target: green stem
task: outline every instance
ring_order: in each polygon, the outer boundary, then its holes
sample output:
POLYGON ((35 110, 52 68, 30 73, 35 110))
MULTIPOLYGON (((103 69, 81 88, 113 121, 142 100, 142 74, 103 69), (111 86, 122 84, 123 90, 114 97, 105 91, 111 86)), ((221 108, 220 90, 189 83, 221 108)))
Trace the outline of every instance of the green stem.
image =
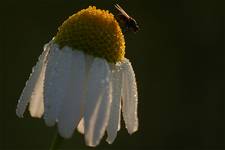
POLYGON ((59 135, 57 131, 56 132, 52 140, 52 142, 49 150, 57 150, 63 141, 63 138, 59 135))

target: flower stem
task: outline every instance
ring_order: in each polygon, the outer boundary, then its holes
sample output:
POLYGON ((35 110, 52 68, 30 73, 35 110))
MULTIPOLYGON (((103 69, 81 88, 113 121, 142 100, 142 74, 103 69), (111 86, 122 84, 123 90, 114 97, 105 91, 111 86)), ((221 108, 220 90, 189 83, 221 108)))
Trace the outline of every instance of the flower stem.
POLYGON ((51 146, 50 146, 49 150, 57 150, 63 141, 63 138, 59 135, 57 131, 56 132, 52 140, 51 146))

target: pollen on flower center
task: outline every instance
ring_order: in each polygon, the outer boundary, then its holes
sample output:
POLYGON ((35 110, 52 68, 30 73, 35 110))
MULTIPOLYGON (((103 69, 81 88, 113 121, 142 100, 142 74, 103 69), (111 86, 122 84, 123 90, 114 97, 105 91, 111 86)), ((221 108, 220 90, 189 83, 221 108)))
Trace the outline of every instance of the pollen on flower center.
POLYGON ((53 41, 61 46, 59 47, 68 46, 78 50, 81 50, 88 54, 93 56, 105 58, 109 62, 115 63, 122 60, 124 58, 125 50, 125 41, 120 27, 118 23, 112 14, 107 11, 98 9, 97 10, 95 6, 91 6, 86 9, 84 9, 75 14, 71 16, 60 26, 56 35, 53 41))

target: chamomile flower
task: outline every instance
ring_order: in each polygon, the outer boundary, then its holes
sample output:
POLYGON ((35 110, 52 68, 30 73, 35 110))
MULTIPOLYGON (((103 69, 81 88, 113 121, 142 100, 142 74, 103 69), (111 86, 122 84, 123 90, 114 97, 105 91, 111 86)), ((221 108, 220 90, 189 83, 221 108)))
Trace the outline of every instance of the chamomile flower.
POLYGON ((52 126, 57 125, 58 131, 61 136, 68 139, 72 136, 75 129, 84 134, 86 143, 89 147, 98 145, 105 132, 107 132, 107 142, 111 144, 115 139, 120 128, 121 109, 127 130, 131 134, 138 130, 137 104, 138 100, 137 93, 137 88, 135 79, 135 75, 130 62, 124 57, 125 51, 125 41, 119 25, 113 15, 107 11, 98 9, 91 7, 82 10, 71 16, 60 26, 56 35, 51 41, 44 46, 44 50, 39 58, 37 63, 34 67, 18 102, 16 112, 19 117, 22 117, 29 103, 29 111, 31 116, 39 118, 43 117, 47 126, 52 126))

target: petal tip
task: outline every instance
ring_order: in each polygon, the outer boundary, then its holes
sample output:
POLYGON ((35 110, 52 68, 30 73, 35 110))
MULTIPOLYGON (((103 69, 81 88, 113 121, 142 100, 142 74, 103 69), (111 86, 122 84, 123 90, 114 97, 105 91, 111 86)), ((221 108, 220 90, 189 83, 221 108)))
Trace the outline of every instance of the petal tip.
POLYGON ((24 117, 23 114, 17 111, 16 110, 16 114, 19 118, 23 118, 24 117))
POLYGON ((73 134, 72 134, 68 132, 63 129, 58 128, 58 131, 60 135, 61 136, 66 139, 67 139, 71 138, 73 134))
POLYGON ((89 140, 85 140, 86 145, 90 147, 95 147, 100 143, 94 143, 89 140))
POLYGON ((138 127, 135 128, 131 130, 127 129, 129 134, 131 135, 132 134, 138 131, 138 127))
POLYGON ((41 118, 43 116, 38 114, 32 113, 30 110, 30 113, 31 117, 36 118, 41 118))
POLYGON ((24 111, 23 113, 20 107, 21 106, 17 106, 16 110, 16 114, 19 118, 23 118, 23 117, 24 111))
POLYGON ((106 140, 106 141, 108 144, 112 144, 113 143, 115 139, 110 139, 109 136, 106 140))

